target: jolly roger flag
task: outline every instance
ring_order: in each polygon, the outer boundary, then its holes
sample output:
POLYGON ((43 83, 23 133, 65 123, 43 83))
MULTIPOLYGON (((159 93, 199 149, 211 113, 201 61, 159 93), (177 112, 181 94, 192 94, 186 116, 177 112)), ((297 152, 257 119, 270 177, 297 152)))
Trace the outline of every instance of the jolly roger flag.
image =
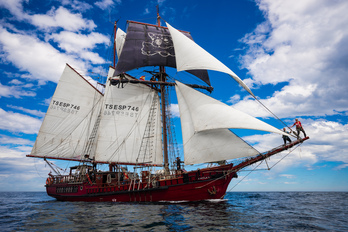
MULTIPOLYGON (((141 67, 150 66, 166 66, 176 68, 175 55, 172 39, 167 28, 155 26, 155 25, 144 24, 135 22, 129 22, 127 33, 120 57, 115 70, 114 77, 124 72, 141 67)), ((191 70, 190 73, 200 78, 209 85, 210 85, 208 74, 206 70, 191 70)), ((191 35, 187 32, 183 32, 188 38, 192 39, 191 35)))

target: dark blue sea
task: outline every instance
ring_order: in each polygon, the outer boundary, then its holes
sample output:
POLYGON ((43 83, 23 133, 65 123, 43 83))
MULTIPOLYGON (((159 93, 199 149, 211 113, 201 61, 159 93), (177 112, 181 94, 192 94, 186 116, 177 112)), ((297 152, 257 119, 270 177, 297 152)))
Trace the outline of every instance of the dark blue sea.
POLYGON ((213 201, 190 203, 119 203, 99 202, 95 203, 77 202, 60 202, 47 196, 45 192, 0 192, 0 231, 135 231, 274 231, 348 231, 348 192, 229 192, 223 201, 213 201))

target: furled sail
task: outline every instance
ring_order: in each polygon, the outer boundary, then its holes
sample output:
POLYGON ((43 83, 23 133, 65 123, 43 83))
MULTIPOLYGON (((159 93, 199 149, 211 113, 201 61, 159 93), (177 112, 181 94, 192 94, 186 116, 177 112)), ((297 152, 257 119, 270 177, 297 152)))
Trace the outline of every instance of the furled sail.
MULTIPOLYGON (((114 75, 115 76, 127 71, 138 68, 148 66, 166 66, 176 68, 175 53, 172 40, 167 28, 153 25, 134 22, 129 22, 126 36, 122 50, 122 52, 119 58, 114 75)), ((210 85, 208 74, 206 70, 196 70, 188 71, 201 79, 209 85, 210 85)), ((192 39, 191 35, 187 32, 183 32, 188 39, 192 39)), ((123 45, 116 45, 119 46, 123 45)))
POLYGON ((97 117, 100 110, 103 95, 86 80, 68 65, 67 65, 60 79, 39 132, 30 156, 45 157, 51 157, 61 159, 83 159, 85 146, 90 135, 97 117))
POLYGON ((177 81, 176 82, 176 89, 180 113, 182 128, 184 149, 185 153, 185 164, 191 164, 216 161, 251 156, 258 154, 256 150, 247 144, 228 129, 236 128, 258 130, 284 134, 282 131, 249 115, 248 115, 197 91, 177 81))
POLYGON ((233 78, 247 91, 255 98, 255 96, 249 88, 235 73, 222 63, 213 56, 198 45, 192 40, 183 35, 180 31, 177 30, 167 23, 166 23, 173 41, 176 58, 176 66, 178 71, 199 70, 213 70, 223 72, 229 74, 233 78))
POLYGON ((153 164, 161 165, 163 162, 163 157, 161 140, 162 136, 160 115, 159 98, 155 90, 146 85, 140 84, 133 84, 129 83, 118 86, 110 85, 109 80, 106 85, 98 134, 98 138, 96 151, 95 160, 101 162, 110 162, 134 164, 153 164))

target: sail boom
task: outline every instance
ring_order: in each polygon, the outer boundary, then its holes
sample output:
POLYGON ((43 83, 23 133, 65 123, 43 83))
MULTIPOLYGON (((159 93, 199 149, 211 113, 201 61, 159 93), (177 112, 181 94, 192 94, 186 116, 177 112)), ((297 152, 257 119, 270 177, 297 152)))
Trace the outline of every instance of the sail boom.
MULTIPOLYGON (((110 79, 111 86, 112 85, 117 85, 120 83, 129 83, 138 84, 155 85, 176 86, 174 82, 150 81, 134 79, 125 79, 121 80, 117 79, 110 79)), ((194 84, 186 84, 186 85, 191 87, 194 88, 204 89, 210 92, 210 93, 212 92, 214 88, 211 86, 205 86, 194 84)))
MULTIPOLYGON (((157 27, 159 28, 168 29, 168 27, 161 26, 153 24, 144 23, 130 20, 127 20, 127 23, 134 23, 148 26, 157 27)), ((178 30, 183 33, 187 33, 190 34, 190 32, 182 30, 178 30)))

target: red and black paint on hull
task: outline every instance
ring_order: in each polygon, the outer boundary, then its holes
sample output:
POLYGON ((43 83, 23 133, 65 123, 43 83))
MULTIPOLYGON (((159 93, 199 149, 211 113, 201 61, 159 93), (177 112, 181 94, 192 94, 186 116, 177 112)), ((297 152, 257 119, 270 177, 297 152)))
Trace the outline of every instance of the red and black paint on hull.
MULTIPOLYGON (((88 176, 83 182, 62 181, 52 180, 46 184, 46 190, 48 195, 62 201, 89 201, 98 202, 102 201, 121 202, 157 202, 164 201, 168 202, 175 201, 198 201, 214 199, 223 199, 226 193, 229 184, 233 178, 237 178, 237 172, 246 167, 256 163, 301 143, 310 138, 307 137, 303 139, 294 141, 292 143, 275 148, 267 152, 246 160, 235 166, 231 163, 226 165, 217 166, 178 174, 174 176, 169 176, 164 179, 160 179, 152 182, 145 179, 134 182, 130 182, 123 184, 104 183, 100 182, 93 183, 88 176)), ((101 172, 96 175, 104 175, 109 174, 101 172)))
POLYGON ((210 199, 222 199, 232 178, 237 176, 235 172, 231 172, 232 164, 203 169, 184 173, 170 179, 159 180, 154 183, 143 182, 135 183, 130 183, 118 185, 106 184, 92 184, 88 181, 81 183, 54 183, 46 185, 47 194, 61 201, 95 201, 130 202, 148 202, 171 201, 198 201, 210 199))

